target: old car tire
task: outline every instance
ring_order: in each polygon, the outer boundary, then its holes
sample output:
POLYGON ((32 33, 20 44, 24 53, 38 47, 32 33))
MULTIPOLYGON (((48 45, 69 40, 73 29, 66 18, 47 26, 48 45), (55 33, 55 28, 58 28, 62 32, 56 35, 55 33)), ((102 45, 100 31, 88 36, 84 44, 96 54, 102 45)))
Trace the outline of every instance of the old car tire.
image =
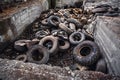
POLYGON ((52 44, 52 47, 50 49, 47 47, 50 54, 53 53, 51 54, 55 54, 58 50, 58 38, 51 35, 49 36, 47 36, 41 39, 39 43, 39 45, 46 46, 44 44, 48 42, 49 40, 52 44))
POLYGON ((68 40, 68 36, 67 32, 66 32, 62 30, 59 31, 57 36, 65 40, 68 40))
POLYGON ((92 13, 104 13, 108 11, 108 8, 106 7, 102 7, 104 8, 94 8, 92 11, 92 13))
POLYGON ((68 49, 70 47, 70 43, 66 40, 59 39, 59 47, 60 51, 64 51, 68 49))
POLYGON ((113 13, 107 12, 109 13, 106 13, 102 16, 114 17, 120 16, 119 15, 119 13, 113 13))
POLYGON ((94 8, 104 8, 102 7, 112 8, 111 5, 105 4, 102 4, 98 5, 94 8))
POLYGON ((40 30, 36 32, 35 35, 36 38, 40 38, 40 39, 50 34, 48 33, 50 32, 48 32, 44 30, 40 30))
POLYGON ((59 17, 54 15, 53 15, 49 17, 48 20, 49 25, 54 26, 59 26, 57 25, 61 22, 59 17))
POLYGON ((97 62, 96 67, 96 71, 101 71, 99 72, 107 73, 107 65, 104 59, 101 59, 97 62))
POLYGON ((36 45, 32 47, 31 46, 31 50, 30 48, 29 51, 27 53, 27 60, 30 62, 39 64, 43 64, 47 63, 47 62, 49 59, 49 52, 48 51, 44 46, 40 45, 36 45), (42 55, 42 58, 39 60, 34 60, 33 58, 33 54, 37 54, 38 53, 37 57, 40 55, 42 55), (39 51, 37 53, 33 52, 35 51, 39 51))
POLYGON ((82 32, 85 36, 86 40, 89 40, 94 41, 94 40, 93 36, 86 31, 87 30, 82 29, 82 32))
POLYGON ((15 49, 20 52, 26 52, 28 50, 26 44, 27 43, 28 43, 32 40, 17 40, 19 41, 15 41, 14 46, 15 49))
POLYGON ((71 18, 67 19, 68 24, 69 23, 71 23, 75 24, 76 28, 79 29, 79 28, 82 29, 83 27, 81 23, 77 20, 72 18, 71 18))
POLYGON ((44 26, 48 26, 48 21, 49 20, 45 19, 41 21, 41 24, 44 26))
POLYGON ((73 30, 67 27, 64 23, 60 23, 59 26, 60 28, 69 34, 70 34, 74 31, 73 30))
POLYGON ((15 60, 17 60, 21 61, 26 62, 27 58, 27 55, 23 54, 24 55, 20 55, 15 58, 15 60))
POLYGON ((98 48, 97 44, 93 43, 95 42, 89 41, 83 41, 83 42, 79 44, 74 48, 73 53, 75 61, 83 66, 90 66, 97 62, 100 56, 99 52, 99 48, 98 48))
POLYGON ((81 42, 85 40, 85 35, 83 33, 79 32, 75 32, 73 33, 69 36, 69 40, 71 44, 75 45, 80 43, 81 42))
POLYGON ((34 39, 30 41, 31 42, 26 43, 28 49, 29 49, 33 46, 39 43, 40 40, 38 39, 34 39))

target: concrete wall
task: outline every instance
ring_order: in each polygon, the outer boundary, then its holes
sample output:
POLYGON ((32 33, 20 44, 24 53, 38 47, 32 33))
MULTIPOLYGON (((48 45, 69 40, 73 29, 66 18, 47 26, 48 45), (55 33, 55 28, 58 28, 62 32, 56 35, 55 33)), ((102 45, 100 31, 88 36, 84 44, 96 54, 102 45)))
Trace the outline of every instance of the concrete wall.
POLYGON ((108 70, 110 74, 119 75, 120 75, 120 68, 119 70, 120 66, 120 17, 97 17, 96 22, 96 27, 94 35, 96 43, 98 44, 101 50, 101 52, 103 55, 107 63, 108 70))
POLYGON ((119 7, 120 9, 120 0, 107 0, 111 2, 111 6, 112 5, 115 7, 119 7))
POLYGON ((15 37, 22 33, 22 32, 25 28, 26 26, 32 23, 35 19, 39 17, 41 12, 47 9, 48 9, 48 4, 47 0, 40 0, 36 2, 29 5, 27 5, 24 7, 20 8, 20 9, 15 11, 14 13, 10 13, 7 17, 1 18, 0 19, 0 42, 2 42, 10 40, 15 39, 15 37))
POLYGON ((80 1, 84 1, 82 0, 56 0, 56 7, 61 7, 65 5, 73 5, 75 2, 80 1))

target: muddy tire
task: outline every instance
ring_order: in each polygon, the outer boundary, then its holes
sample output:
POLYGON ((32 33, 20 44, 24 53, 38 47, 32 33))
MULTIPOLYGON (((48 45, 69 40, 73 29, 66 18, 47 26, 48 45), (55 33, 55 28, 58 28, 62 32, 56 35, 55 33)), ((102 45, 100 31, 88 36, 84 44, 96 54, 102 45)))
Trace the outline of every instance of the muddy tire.
POLYGON ((59 47, 60 51, 64 51, 68 49, 69 49, 70 45, 70 43, 68 41, 64 40, 59 40, 59 47))
POLYGON ((85 40, 85 35, 83 33, 79 32, 75 32, 73 33, 69 36, 69 40, 71 44, 75 45, 80 43, 85 40))
POLYGON ((48 26, 48 21, 49 20, 45 19, 41 21, 41 24, 44 26, 48 26))
POLYGON ((48 62, 49 58, 49 53, 47 49, 43 46, 39 45, 36 45, 34 46, 30 49, 29 50, 27 53, 27 58, 28 56, 27 60, 30 62, 40 64, 44 64, 48 62), (40 60, 36 60, 33 58, 33 54, 37 54, 36 58, 37 57, 39 56, 42 58, 40 60), (38 52, 35 52, 36 51, 38 52), (41 55, 42 56, 40 56, 40 55, 41 55))
POLYGON ((36 38, 40 38, 40 39, 50 34, 48 32, 44 30, 41 30, 37 32, 36 31, 35 36, 36 38))
POLYGON ((39 43, 40 40, 38 39, 34 39, 30 41, 31 42, 26 43, 28 49, 29 49, 33 46, 39 43))
POLYGON ((102 7, 104 8, 94 8, 92 11, 92 13, 104 13, 108 11, 108 8, 106 7, 102 7))
POLYGON ((83 29, 82 32, 85 36, 86 40, 89 40, 94 41, 94 39, 92 35, 87 32, 87 31, 83 29))
POLYGON ((68 24, 69 23, 71 23, 75 24, 76 28, 78 28, 82 29, 84 27, 82 25, 78 20, 70 18, 71 19, 67 19, 68 24))
POLYGON ((83 41, 83 42, 79 44, 74 48, 73 52, 75 61, 81 65, 84 66, 90 66, 97 62, 100 56, 99 52, 99 48, 98 47, 94 42, 90 41, 83 41))
POLYGON ((66 32, 62 30, 58 32, 58 37, 62 38, 60 39, 68 40, 68 36, 67 32, 66 32))
POLYGON ((32 40, 17 40, 19 41, 15 41, 14 46, 15 50, 19 51, 20 52, 26 52, 28 50, 26 44, 30 42, 32 40))
POLYGON ((94 8, 104 8, 102 7, 112 8, 110 5, 106 4, 102 4, 98 5, 94 8))
POLYGON ((107 73, 107 65, 104 59, 100 59, 97 63, 96 67, 96 71, 101 71, 99 72, 107 73))
POLYGON ((119 16, 119 13, 113 13, 107 12, 109 13, 105 13, 103 16, 111 17, 115 17, 119 16))
POLYGON ((25 62, 27 61, 27 55, 23 54, 24 55, 20 55, 15 58, 15 60, 17 60, 25 62))
POLYGON ((39 43, 39 45, 45 46, 48 50, 50 54, 55 54, 58 50, 58 38, 53 36, 47 36, 43 38, 42 38, 39 43), (48 44, 49 43, 51 44, 48 44), (47 44, 49 45, 46 45, 47 44))
POLYGON ((61 22, 59 17, 57 16, 56 16, 53 15, 49 17, 48 20, 49 25, 54 26, 56 27, 56 25, 57 27, 60 22, 61 22))
POLYGON ((76 31, 76 28, 75 24, 71 23, 69 23, 69 27, 73 30, 76 31))
POLYGON ((59 28, 63 30, 69 34, 70 34, 74 31, 73 30, 67 27, 64 23, 60 23, 59 26, 59 28))

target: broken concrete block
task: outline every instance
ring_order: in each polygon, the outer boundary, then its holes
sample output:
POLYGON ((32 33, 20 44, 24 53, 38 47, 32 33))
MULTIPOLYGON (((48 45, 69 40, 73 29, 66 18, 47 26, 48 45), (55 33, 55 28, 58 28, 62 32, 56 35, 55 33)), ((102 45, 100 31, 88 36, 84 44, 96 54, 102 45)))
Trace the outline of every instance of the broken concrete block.
POLYGON ((107 63, 108 70, 110 74, 119 75, 120 75, 120 68, 119 70, 120 66, 120 17, 110 17, 100 16, 102 17, 97 17, 96 22, 96 26, 95 26, 96 28, 94 33, 94 37, 96 42, 99 46, 101 50, 101 52, 103 55, 107 63))
POLYGON ((102 79, 109 80, 118 79, 120 78, 109 76, 111 75, 107 75, 103 73, 98 72, 86 71, 75 71, 67 70, 66 68, 62 68, 54 66, 55 67, 44 65, 39 65, 31 63, 24 63, 20 61, 17 61, 13 60, 15 61, 4 59, 0 59, 0 79, 5 80, 97 80, 95 79, 100 80, 104 80, 102 79))

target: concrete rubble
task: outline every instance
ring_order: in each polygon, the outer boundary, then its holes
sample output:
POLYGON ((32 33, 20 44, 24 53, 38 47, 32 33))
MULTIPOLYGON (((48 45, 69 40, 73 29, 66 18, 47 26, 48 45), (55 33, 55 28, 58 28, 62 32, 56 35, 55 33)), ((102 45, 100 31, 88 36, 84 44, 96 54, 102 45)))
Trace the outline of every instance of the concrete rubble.
POLYGON ((24 63, 19 61, 15 61, 14 59, 14 61, 5 59, 0 59, 0 79, 3 80, 97 80, 95 79, 100 80, 119 80, 120 78, 116 77, 113 77, 109 75, 102 73, 98 72, 86 71, 72 71, 66 68, 62 68, 54 66, 55 67, 44 65, 39 65, 31 63, 24 63))
POLYGON ((120 51, 119 45, 120 47, 119 42, 120 44, 120 31, 119 33, 120 29, 120 18, 118 17, 116 17, 112 18, 114 17, 110 17, 100 16, 102 17, 97 17, 96 22, 96 26, 95 24, 96 28, 94 33, 95 41, 100 47, 101 49, 101 51, 103 55, 106 60, 108 66, 109 72, 109 73, 117 75, 120 75, 120 69, 119 71, 120 64, 119 66, 120 62, 119 63, 120 55, 119 53, 120 51))

